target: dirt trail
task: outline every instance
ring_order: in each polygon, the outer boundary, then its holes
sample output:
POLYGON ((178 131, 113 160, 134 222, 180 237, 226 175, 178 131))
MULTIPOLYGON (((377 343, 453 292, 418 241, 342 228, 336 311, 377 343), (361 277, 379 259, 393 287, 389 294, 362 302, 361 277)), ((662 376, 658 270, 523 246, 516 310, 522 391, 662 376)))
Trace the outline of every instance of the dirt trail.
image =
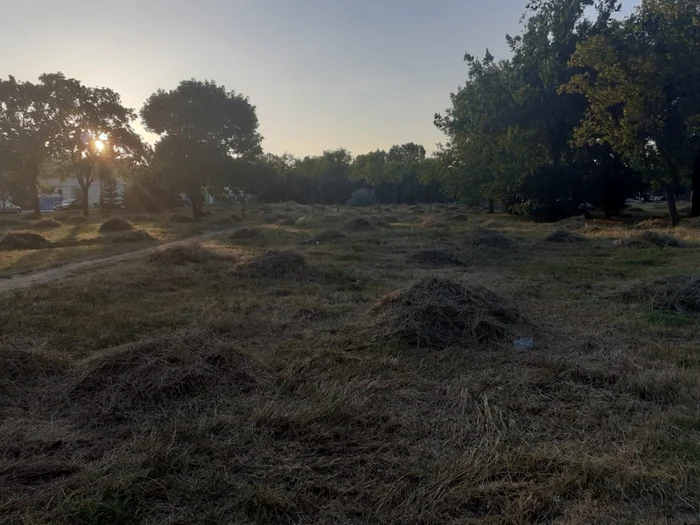
POLYGON ((87 268, 102 266, 106 266, 126 260, 140 257, 161 249, 195 240, 201 240, 228 233, 234 230, 226 230, 224 231, 217 231, 180 240, 161 244, 148 248, 122 254, 99 258, 85 260, 67 264, 62 266, 25 275, 14 277, 7 279, 0 279, 0 293, 27 288, 39 284, 43 284, 58 280, 73 274, 87 268))

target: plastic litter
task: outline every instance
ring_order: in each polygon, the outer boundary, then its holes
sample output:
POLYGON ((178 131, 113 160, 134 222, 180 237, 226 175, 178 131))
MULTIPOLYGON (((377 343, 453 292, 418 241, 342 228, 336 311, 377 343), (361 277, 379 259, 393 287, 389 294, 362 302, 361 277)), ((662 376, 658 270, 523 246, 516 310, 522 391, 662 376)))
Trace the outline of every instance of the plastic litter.
POLYGON ((517 350, 526 350, 534 348, 534 339, 532 338, 522 338, 514 342, 514 345, 517 350))

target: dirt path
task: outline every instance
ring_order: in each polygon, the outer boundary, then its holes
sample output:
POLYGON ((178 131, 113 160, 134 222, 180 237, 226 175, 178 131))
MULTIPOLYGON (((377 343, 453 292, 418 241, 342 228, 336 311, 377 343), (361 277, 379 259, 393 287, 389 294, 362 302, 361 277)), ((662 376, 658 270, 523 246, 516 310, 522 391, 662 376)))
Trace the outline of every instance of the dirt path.
POLYGON ((195 240, 201 240, 228 233, 233 230, 226 230, 212 232, 177 241, 169 242, 148 248, 122 254, 71 263, 62 266, 25 275, 0 280, 0 293, 27 288, 39 284, 43 284, 58 280, 85 269, 94 267, 107 266, 126 260, 137 258, 167 247, 184 243, 195 240))

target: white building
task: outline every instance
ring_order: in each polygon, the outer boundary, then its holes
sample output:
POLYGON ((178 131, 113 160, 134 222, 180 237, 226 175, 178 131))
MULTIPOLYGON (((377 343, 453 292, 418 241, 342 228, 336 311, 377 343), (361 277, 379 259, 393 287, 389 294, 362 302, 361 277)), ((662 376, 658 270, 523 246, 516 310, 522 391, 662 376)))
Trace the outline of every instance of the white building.
MULTIPOLYGON (((59 178, 47 177, 40 179, 40 200, 42 210, 51 210, 54 203, 64 200, 74 199, 79 200, 82 195, 82 190, 76 177, 70 177, 63 180, 59 178)), ((102 191, 101 183, 98 179, 90 187, 88 193, 88 201, 91 208, 98 207, 101 199, 102 191)), ((125 186, 123 181, 117 180, 116 185, 118 194, 123 197, 125 186)))

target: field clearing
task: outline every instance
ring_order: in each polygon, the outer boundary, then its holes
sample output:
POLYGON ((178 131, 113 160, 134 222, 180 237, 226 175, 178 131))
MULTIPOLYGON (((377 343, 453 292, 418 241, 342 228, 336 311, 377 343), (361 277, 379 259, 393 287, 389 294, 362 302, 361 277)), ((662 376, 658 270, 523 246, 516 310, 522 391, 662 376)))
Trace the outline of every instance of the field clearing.
MULTIPOLYGON (((635 229, 630 222, 573 220, 555 224, 532 224, 503 216, 472 215, 464 223, 456 210, 430 214, 404 208, 370 215, 346 210, 285 226, 250 217, 254 233, 218 235, 188 249, 120 263, 46 285, 3 295, 0 313, 0 495, 0 522, 21 524, 262 523, 477 523, 482 524, 697 523, 700 517, 700 288, 674 294, 665 279, 695 279, 700 251, 700 230, 690 225, 672 231, 658 224, 635 229), (614 240, 639 238, 646 230, 683 241, 683 247, 661 247, 647 240, 617 246, 614 240), (545 242, 548 234, 571 231, 570 242, 545 242), (532 337, 533 349, 516 350, 513 340, 532 337), (467 319, 467 307, 484 308, 467 319)), ((178 230, 156 225, 152 231, 159 239, 180 238, 192 232, 192 224, 178 230)), ((41 267, 39 263, 7 263, 2 252, 4 272, 41 267)), ((98 222, 77 234, 94 238, 98 222)), ((291 213, 295 219, 309 215, 302 208, 291 213)))

